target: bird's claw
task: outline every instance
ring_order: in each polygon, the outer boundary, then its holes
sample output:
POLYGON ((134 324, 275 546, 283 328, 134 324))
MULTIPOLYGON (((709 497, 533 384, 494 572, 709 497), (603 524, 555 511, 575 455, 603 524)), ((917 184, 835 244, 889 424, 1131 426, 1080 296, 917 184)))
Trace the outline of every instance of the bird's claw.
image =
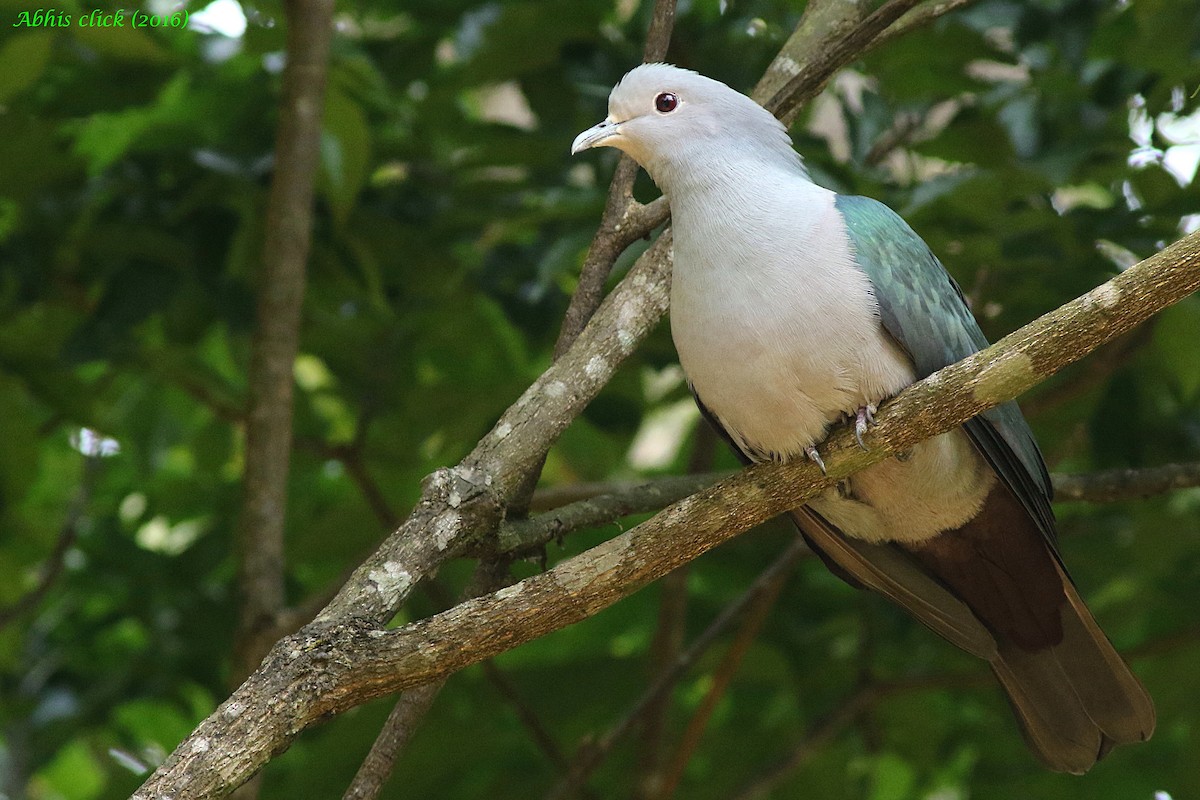
POLYGON ((874 424, 874 414, 878 408, 873 404, 868 404, 856 410, 855 421, 855 437, 859 447, 865 451, 870 450, 864 443, 862 438, 869 426, 874 424))
POLYGON ((826 467, 820 455, 815 446, 807 446, 804 451, 806 456, 818 466, 824 475, 827 475, 826 467))

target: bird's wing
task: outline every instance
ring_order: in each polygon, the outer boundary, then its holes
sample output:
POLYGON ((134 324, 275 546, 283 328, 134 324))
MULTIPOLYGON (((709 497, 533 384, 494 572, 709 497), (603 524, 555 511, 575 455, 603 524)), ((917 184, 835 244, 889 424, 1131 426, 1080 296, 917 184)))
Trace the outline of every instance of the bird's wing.
MULTIPOLYGON (((989 344, 967 306, 962 291, 922 239, 899 215, 878 201, 866 197, 839 195, 835 204, 844 219, 857 261, 874 286, 883 327, 912 360, 919 380, 982 349, 989 344)), ((1053 548, 1055 541, 1055 527, 1051 506, 1052 488, 1041 453, 1028 426, 1016 404, 1011 402, 993 408, 963 425, 973 443, 1020 502, 1053 548)))

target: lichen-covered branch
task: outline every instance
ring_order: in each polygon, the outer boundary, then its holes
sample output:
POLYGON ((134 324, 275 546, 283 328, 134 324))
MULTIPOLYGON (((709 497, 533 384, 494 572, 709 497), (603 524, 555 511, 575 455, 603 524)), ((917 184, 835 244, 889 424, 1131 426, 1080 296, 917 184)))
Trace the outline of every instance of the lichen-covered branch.
POLYGON ((807 49, 808 59, 794 62, 789 79, 763 103, 764 107, 786 122, 790 122, 799 107, 818 92, 828 79, 838 70, 862 54, 890 25, 919 4, 920 0, 889 0, 860 21, 856 20, 862 12, 862 5, 854 3, 834 3, 839 9, 829 12, 835 16, 832 25, 845 34, 835 38, 825 47, 807 49), (856 24, 848 25, 854 19, 856 24))
MULTIPOLYGON (((595 614, 661 576, 770 517, 801 504, 836 481, 905 450, 1019 394, 1200 287, 1200 233, 1195 233, 983 350, 924 379, 882 406, 862 452, 848 427, 839 428, 823 446, 828 475, 808 463, 755 465, 667 508, 644 523, 538 575, 398 629, 387 630, 356 615, 325 615, 272 649, 263 666, 187 738, 135 796, 141 800, 164 797, 216 798, 242 782, 309 725, 374 698, 429 682, 595 614)), ((523 411, 548 385, 541 379, 509 418, 529 426, 535 412, 523 411)), ((392 585, 382 574, 380 591, 392 585)), ((463 498, 448 507, 461 510, 463 498)))

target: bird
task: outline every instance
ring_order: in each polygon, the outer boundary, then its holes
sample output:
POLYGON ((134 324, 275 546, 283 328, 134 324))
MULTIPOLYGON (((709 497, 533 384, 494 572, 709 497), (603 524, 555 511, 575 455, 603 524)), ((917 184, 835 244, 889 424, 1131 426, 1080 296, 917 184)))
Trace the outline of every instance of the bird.
MULTIPOLYGON (((919 235, 894 210, 871 198, 839 194, 813 182, 784 125, 758 103, 717 80, 666 63, 634 67, 610 92, 607 118, 575 137, 571 154, 601 146, 618 148, 639 163, 666 196, 671 210, 674 261, 670 297, 670 328, 678 356, 699 409, 745 463, 811 459, 824 469, 818 446, 834 424, 853 419, 860 446, 879 403, 912 383, 989 346, 959 287, 919 235)), ((882 594, 949 642, 988 663, 1008 699, 1031 752, 1053 771, 1083 774, 1116 745, 1145 741, 1155 729, 1155 710, 1148 692, 1102 632, 1066 571, 1057 544, 1051 483, 1034 435, 1016 404, 1010 402, 839 482, 790 513, 810 547, 834 573, 852 585, 882 594)))

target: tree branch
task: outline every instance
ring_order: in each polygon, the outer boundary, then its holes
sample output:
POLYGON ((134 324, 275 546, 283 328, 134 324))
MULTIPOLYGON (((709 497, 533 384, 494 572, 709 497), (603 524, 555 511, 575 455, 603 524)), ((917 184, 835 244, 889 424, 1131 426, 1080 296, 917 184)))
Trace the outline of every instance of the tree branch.
POLYGON ((495 545, 500 551, 522 555, 536 551, 550 542, 558 540, 570 533, 611 523, 628 515, 653 512, 669 504, 710 486, 720 478, 732 473, 703 473, 695 475, 669 476, 639 483, 585 484, 576 486, 571 493, 593 490, 602 493, 523 520, 504 521, 497 534, 495 545))
MULTIPOLYGON (((864 53, 878 36, 894 22, 920 2, 920 0, 888 0, 875 11, 824 47, 807 49, 808 58, 802 62, 793 60, 788 69, 792 76, 763 103, 764 107, 789 124, 799 107, 818 93, 823 86, 838 70, 864 53)), ((841 31, 862 12, 862 4, 840 3, 841 9, 833 24, 841 31)))
MULTIPOLYGON (((649 677, 653 680, 671 671, 683 652, 687 613, 689 565, 685 565, 663 577, 658 583, 660 595, 657 623, 649 651, 649 677)), ((669 693, 663 691, 646 707, 641 720, 634 785, 632 795, 635 800, 651 800, 657 796, 662 782, 664 736, 668 714, 671 706, 669 693)))
MULTIPOLYGON (((376 800, 391 774, 401 752, 405 749, 432 706, 437 696, 448 680, 448 676, 439 680, 404 691, 400 696, 367 755, 343 796, 343 800, 376 800)), ((464 594, 466 598, 477 597, 496 590, 507 583, 508 562, 486 561, 479 563, 464 594)))
POLYGON ((1189 462, 1138 469, 1122 469, 1079 475, 1054 475, 1056 500, 1085 501, 1097 503, 1142 499, 1174 490, 1200 487, 1200 462, 1189 462))
POLYGON ((736 800, 756 800, 768 796, 773 789, 789 775, 806 764, 821 748, 843 731, 877 699, 879 693, 876 686, 867 685, 860 688, 836 709, 820 720, 806 733, 787 758, 774 766, 770 767, 751 784, 736 795, 736 800))
MULTIPOLYGON (((613 176, 600 224, 587 253, 576 290, 573 294, 563 321, 553 355, 557 359, 570 347, 599 307, 604 295, 604 286, 618 257, 633 243, 667 220, 668 210, 665 200, 645 207, 633 198, 632 190, 639 167, 632 158, 622 153, 613 176)), ((675 20, 676 0, 656 0, 643 53, 643 64, 665 59, 675 20)))
POLYGON ((240 610, 233 669, 234 679, 239 683, 260 661, 272 642, 276 616, 284 609, 284 535, 288 469, 292 438, 293 367, 299 344, 299 329, 305 286, 305 266, 310 248, 315 177, 320 155, 320 138, 332 27, 333 0, 288 0, 284 5, 287 21, 287 62, 283 76, 280 119, 275 148, 275 164, 267 210, 262 272, 259 277, 256 324, 251 343, 244 493, 238 528, 240 610))
POLYGON ((370 750, 343 796, 343 800, 373 800, 378 797, 391 773, 399 753, 405 748, 444 685, 446 681, 438 681, 405 691, 397 701, 370 750))
POLYGON ((975 0, 940 0, 915 7, 900 18, 880 34, 870 46, 870 50, 881 46, 918 28, 929 24, 935 20, 953 11, 971 4, 975 0))
MULTIPOLYGON (((741 532, 805 501, 842 478, 903 451, 1019 394, 1200 287, 1200 234, 1196 232, 983 350, 920 381, 882 405, 862 452, 847 425, 836 430, 823 447, 828 475, 807 462, 756 465, 670 507, 635 528, 517 584, 398 629, 385 630, 335 601, 314 623, 275 646, 260 669, 188 737, 134 796, 142 800, 164 796, 214 798, 240 783, 311 724, 379 696, 426 683, 588 617, 741 532)), ((375 606, 386 606, 409 562, 374 566, 375 606)), ((531 413, 526 407, 549 386, 543 376, 501 421, 531 413)), ((583 380, 603 381, 611 371, 598 364, 583 380)), ((449 500, 455 474, 441 477, 449 500)), ((465 514, 463 497, 447 508, 465 514)), ((614 349, 622 346, 615 331, 610 335, 614 349)), ((559 363, 574 363, 571 349, 559 363)), ((437 539, 439 527, 427 528, 437 539)), ((373 558, 361 570, 372 570, 373 558)), ((511 453, 519 464, 522 452, 511 453)))
MULTIPOLYGON (((668 672, 681 654, 685 639, 687 619, 689 564, 665 575, 659 583, 659 610, 656 628, 649 652, 649 676, 651 680, 668 672)), ((671 705, 669 694, 663 693, 646 708, 641 724, 633 794, 634 800, 651 800, 657 796, 662 781, 664 734, 671 705)), ((689 474, 711 470, 720 443, 713 427, 704 423, 695 429, 687 470, 689 474)))
MULTIPOLYGON (((987 686, 993 682, 989 671, 981 669, 972 671, 918 676, 897 680, 867 683, 861 686, 835 710, 823 718, 802 737, 789 755, 774 765, 763 770, 754 781, 736 795, 734 800, 757 800, 767 796, 794 772, 804 766, 826 745, 843 732, 865 712, 889 698, 908 693, 939 690, 969 689, 987 686)), ((1124 655, 1128 660, 1170 652, 1181 647, 1191 647, 1200 637, 1200 626, 1191 626, 1125 650, 1124 655)))
MULTIPOLYGON (((566 500, 565 504, 527 519, 501 523, 496 544, 500 550, 520 556, 579 531, 609 524, 631 515, 653 512, 711 486, 734 472, 714 472, 690 475, 660 477, 640 482, 603 482, 570 484, 551 488, 535 496, 539 506, 549 506, 566 500)), ((1090 473, 1050 473, 1057 501, 1078 501, 1100 503, 1146 498, 1176 490, 1200 486, 1200 463, 1190 462, 1134 469, 1121 469, 1090 473)))

